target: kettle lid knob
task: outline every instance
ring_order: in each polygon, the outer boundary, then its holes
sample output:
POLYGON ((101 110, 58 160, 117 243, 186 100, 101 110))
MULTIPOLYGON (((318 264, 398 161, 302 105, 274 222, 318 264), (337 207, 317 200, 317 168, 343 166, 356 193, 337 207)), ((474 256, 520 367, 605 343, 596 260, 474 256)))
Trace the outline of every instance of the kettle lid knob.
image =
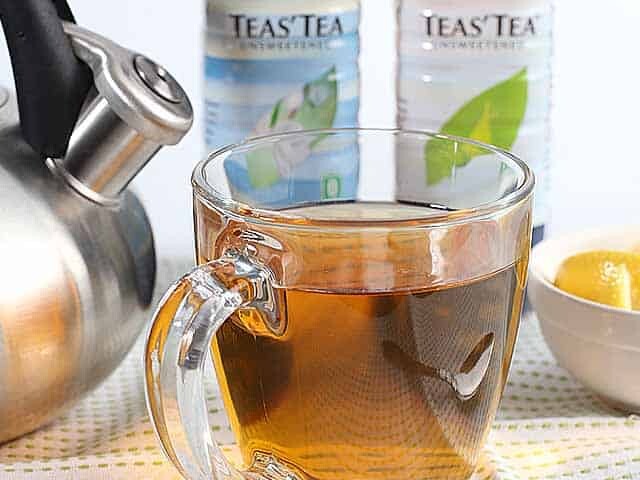
POLYGON ((179 104, 184 101, 184 92, 180 86, 176 81, 165 69, 148 58, 141 55, 137 55, 134 60, 134 64, 136 72, 142 80, 155 94, 172 103, 179 104))

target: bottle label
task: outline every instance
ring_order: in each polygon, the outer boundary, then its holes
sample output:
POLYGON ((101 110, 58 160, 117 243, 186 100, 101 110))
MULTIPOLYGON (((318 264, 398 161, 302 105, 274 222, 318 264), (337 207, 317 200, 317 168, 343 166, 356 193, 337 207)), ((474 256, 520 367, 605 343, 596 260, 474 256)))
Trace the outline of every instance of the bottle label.
MULTIPOLYGON (((552 9, 549 2, 531 0, 529 8, 518 8, 487 10, 469 3, 469 7, 454 8, 439 0, 433 1, 430 9, 425 1, 406 0, 399 14, 401 33, 400 42, 399 97, 398 113, 399 123, 403 128, 424 129, 474 139, 511 151, 527 162, 536 173, 535 226, 542 225, 547 221, 549 213, 550 117, 551 103, 551 55, 552 9)), ((398 185, 402 185, 402 194, 411 198, 427 187, 444 191, 465 175, 456 175, 483 154, 481 150, 470 148, 454 160, 427 142, 422 151, 406 152, 400 156, 398 185), (418 163, 407 158, 421 158, 418 163)))
MULTIPOLYGON (((357 125, 359 106, 358 36, 359 10, 350 9, 345 11, 284 13, 271 14, 263 12, 257 14, 218 8, 214 4, 209 6, 207 17, 205 72, 206 122, 206 145, 212 150, 253 137, 298 130, 323 129, 357 125)), ((346 152, 343 159, 321 153, 321 142, 314 142, 268 158, 256 153, 246 155, 233 164, 228 162, 227 174, 234 188, 249 192, 274 205, 285 205, 289 201, 300 201, 303 190, 310 200, 348 195, 358 167, 357 158, 346 152), (317 161, 316 155, 327 156, 325 164, 317 161), (292 182, 300 182, 301 188, 291 188, 292 182), (297 191, 298 198, 290 198, 290 191, 297 191)))

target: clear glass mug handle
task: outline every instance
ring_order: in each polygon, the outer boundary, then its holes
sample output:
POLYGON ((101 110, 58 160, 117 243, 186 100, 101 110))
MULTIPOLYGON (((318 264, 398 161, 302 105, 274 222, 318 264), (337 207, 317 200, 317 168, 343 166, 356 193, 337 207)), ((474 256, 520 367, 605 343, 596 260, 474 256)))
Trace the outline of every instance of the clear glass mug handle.
POLYGON ((230 466, 211 434, 204 392, 204 371, 215 333, 239 309, 255 309, 260 322, 241 326, 258 335, 281 336, 287 326, 281 324, 277 301, 272 293, 273 275, 268 269, 254 261, 246 252, 229 251, 221 259, 199 267, 175 284, 163 298, 155 314, 145 349, 146 398, 151 420, 165 452, 186 479, 192 480, 209 479, 222 480, 295 480, 296 476, 290 473, 276 462, 269 462, 266 471, 257 464, 247 472, 239 473, 230 466))

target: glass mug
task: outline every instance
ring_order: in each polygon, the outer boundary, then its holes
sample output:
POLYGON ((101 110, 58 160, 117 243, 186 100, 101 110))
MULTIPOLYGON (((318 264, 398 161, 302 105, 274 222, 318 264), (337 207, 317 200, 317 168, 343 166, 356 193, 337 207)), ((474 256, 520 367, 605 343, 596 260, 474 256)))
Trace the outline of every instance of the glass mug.
POLYGON ((196 168, 193 178, 198 268, 178 282, 162 300, 148 338, 145 357, 147 399, 152 421, 165 452, 184 476, 191 479, 314 480, 365 480, 464 479, 472 475, 501 398, 515 345, 525 286, 530 246, 533 175, 524 163, 507 152, 467 140, 422 132, 349 129, 291 133, 254 139, 216 152, 196 168), (224 403, 246 467, 242 474, 233 469, 210 434, 203 384, 208 356, 212 356, 224 403), (406 188, 398 171, 422 161, 435 174, 406 188), (336 175, 330 158, 340 158, 342 173, 336 175))

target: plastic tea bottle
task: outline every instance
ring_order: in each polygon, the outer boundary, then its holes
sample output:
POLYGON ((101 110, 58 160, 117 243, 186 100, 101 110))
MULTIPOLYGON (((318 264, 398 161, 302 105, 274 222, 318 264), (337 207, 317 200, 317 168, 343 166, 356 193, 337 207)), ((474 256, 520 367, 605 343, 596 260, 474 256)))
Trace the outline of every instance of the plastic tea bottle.
MULTIPOLYGON (((399 0, 398 17, 399 36, 398 89, 398 123, 402 128, 423 129, 472 138, 512 151, 532 166, 538 181, 535 202, 534 243, 542 239, 550 213, 549 196, 551 81, 553 12, 552 0, 399 0)), ((455 166, 451 156, 439 155, 426 144, 423 163, 400 164, 398 175, 404 193, 410 196, 411 190, 424 186, 424 181, 435 189, 446 188, 453 175, 483 175, 478 162, 472 162, 479 152, 456 155, 455 166)))
MULTIPOLYGON (((360 7, 358 0, 208 0, 205 69, 206 135, 207 149, 212 150, 251 137, 297 130, 357 126, 359 110, 359 71, 358 67, 360 7)), ((250 191, 268 206, 308 200, 329 200, 349 195, 355 190, 358 167, 357 154, 352 150, 337 151, 320 141, 307 145, 299 145, 279 151, 277 155, 252 155, 239 162, 230 162, 226 170, 232 187, 239 194, 250 191)))

